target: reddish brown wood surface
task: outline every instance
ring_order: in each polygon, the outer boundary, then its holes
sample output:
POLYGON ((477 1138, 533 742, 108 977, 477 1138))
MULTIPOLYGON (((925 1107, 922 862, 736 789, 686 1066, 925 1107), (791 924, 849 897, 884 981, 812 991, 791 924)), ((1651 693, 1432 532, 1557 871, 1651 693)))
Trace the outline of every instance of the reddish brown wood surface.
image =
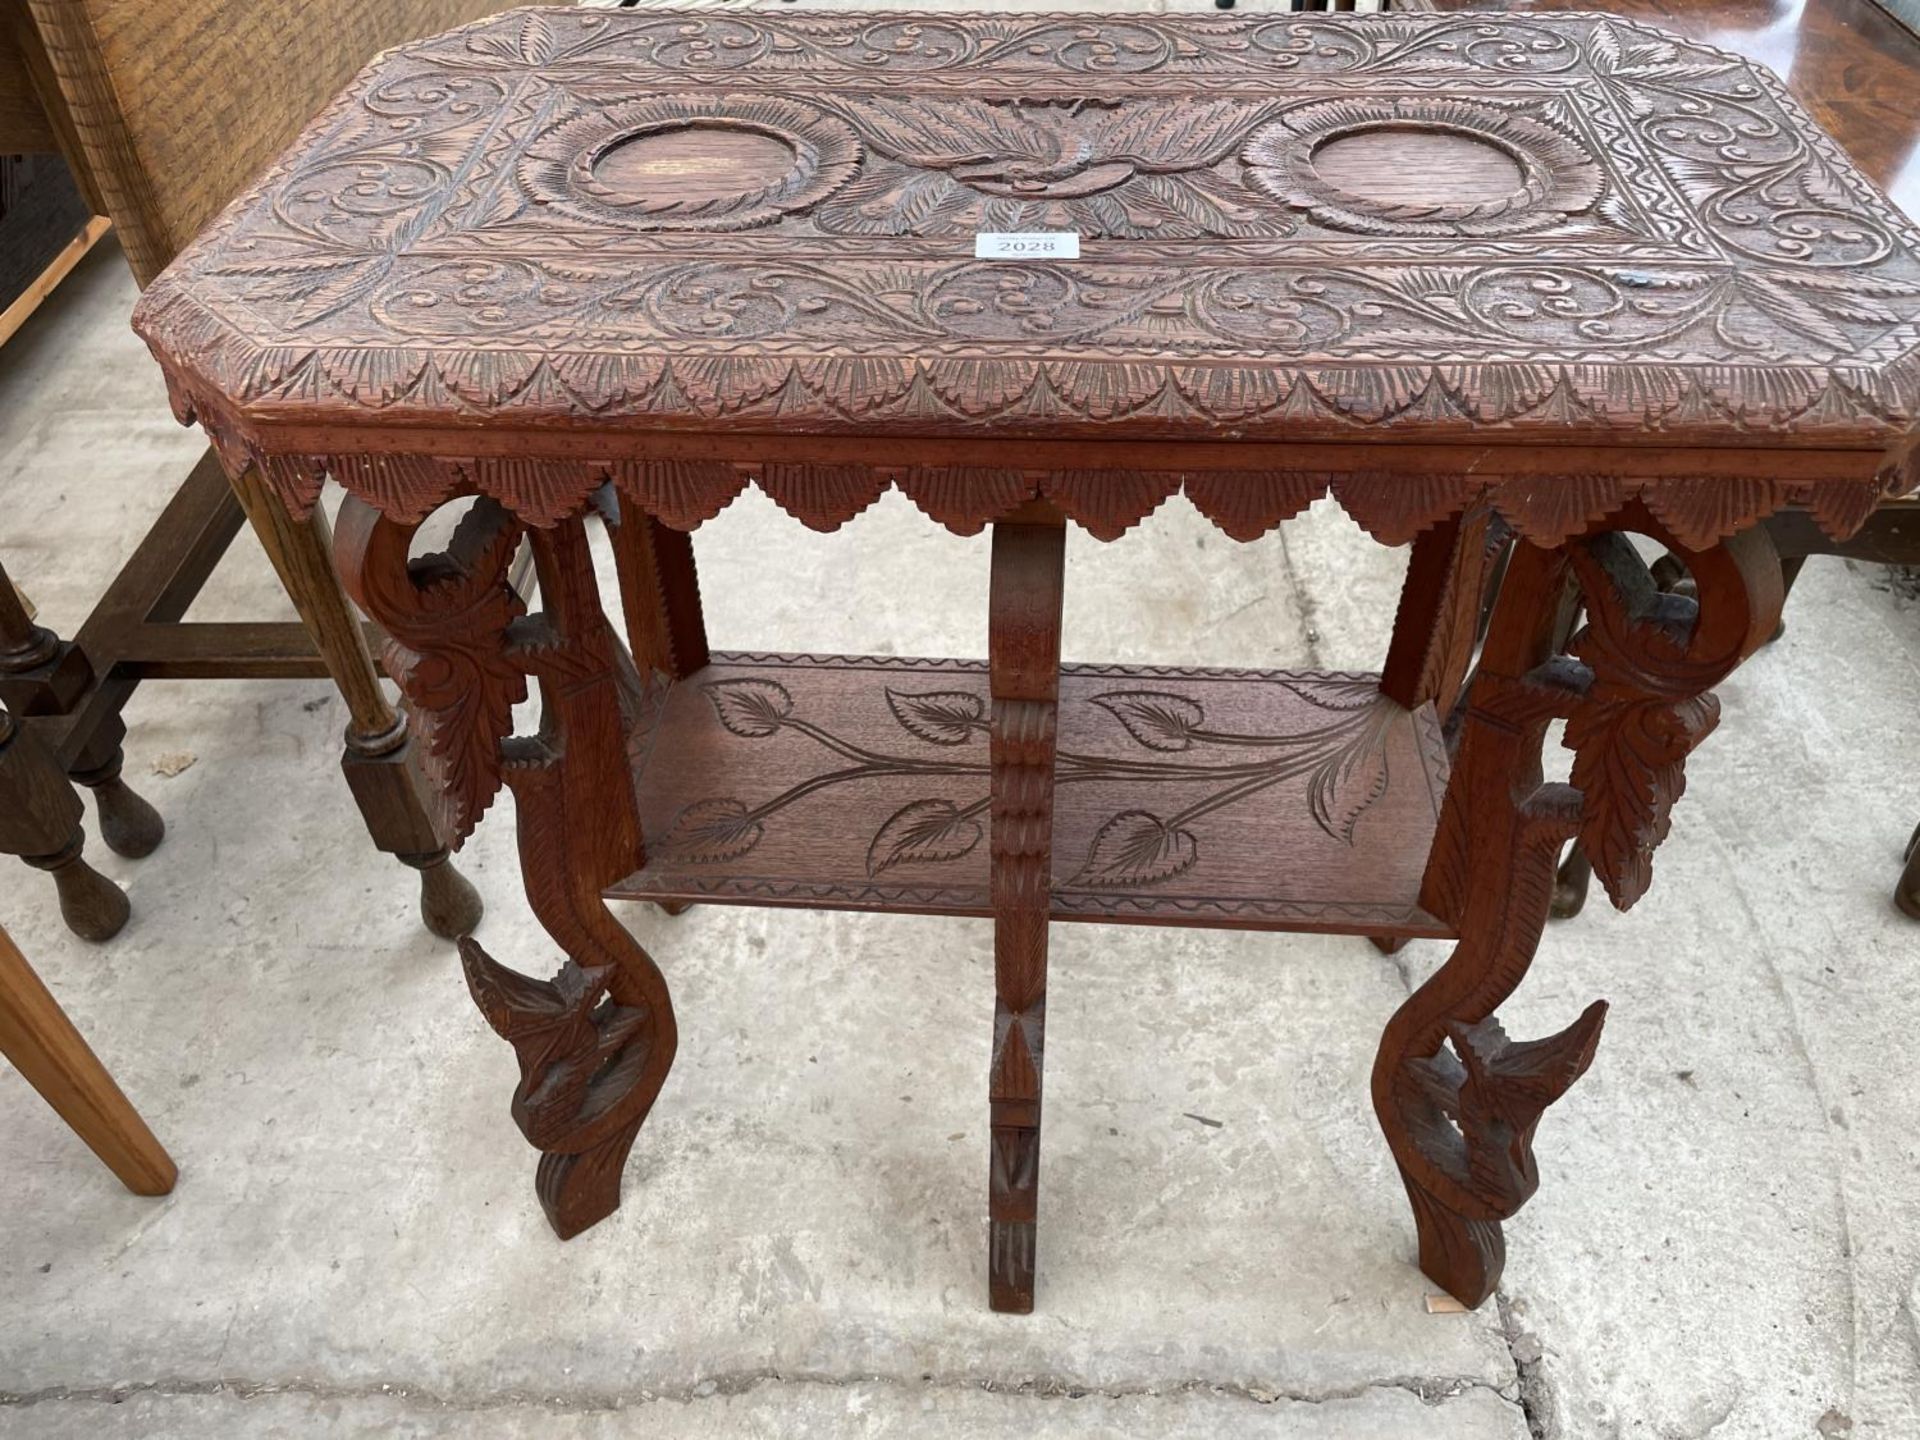
MULTIPOLYGON (((1053 919, 1434 936, 1451 932, 1416 902, 1448 767, 1431 706, 1409 713, 1381 698, 1374 675, 1071 665, 1062 672, 1050 907, 1053 919)), ((987 667, 978 662, 727 654, 670 692, 634 745, 643 830, 650 836, 648 866, 614 887, 619 898, 990 915, 987 667)))
POLYGON ((1842 532, 1870 509, 1875 476, 1905 489, 1919 375, 1920 239, 1761 70, 1700 44, 1604 17, 875 16, 869 13, 690 15, 523 11, 387 55, 148 294, 137 322, 167 364, 182 413, 200 413, 233 461, 261 454, 295 506, 311 502, 321 470, 405 519, 476 488, 538 526, 573 511, 606 474, 669 524, 712 513, 750 476, 810 525, 842 524, 894 481, 968 527, 1024 502, 1022 437, 1208 441, 1208 446, 1045 460, 1053 504, 1099 533, 1117 533, 1178 487, 1237 529, 1268 527, 1325 484, 1376 534, 1396 544, 1484 493, 1522 533, 1552 544, 1640 494, 1678 533, 1703 546, 1784 503, 1807 503, 1842 532), (1079 263, 973 261, 977 230, 1075 229, 1079 263), (1794 447, 1794 462, 1700 456, 1700 448, 1794 447), (1439 144, 1477 159, 1416 167, 1402 147, 1439 144), (905 457, 878 435, 970 442, 905 457), (697 139, 723 161, 703 181, 686 164, 697 139), (1388 463, 1381 439, 1447 447, 1388 463), (1317 442, 1295 453, 1219 441, 1317 442), (1224 495, 1189 475, 1231 472, 1224 495))
POLYGON ((1600 1007, 1545 1042, 1510 1042, 1496 1018, 1538 946, 1557 847, 1578 833, 1616 905, 1641 895, 1719 682, 1775 622, 1780 568, 1758 519, 1797 506, 1831 538, 1856 533, 1886 492, 1914 487, 1920 239, 1766 75, 1722 52, 1607 17, 959 16, 524 11, 385 56, 147 296, 138 323, 229 466, 256 463, 297 509, 330 473, 349 490, 340 555, 354 592, 383 623, 456 836, 512 785, 529 899, 569 961, 552 982, 526 979, 465 946, 470 988, 521 1064, 514 1116, 543 1155, 538 1191, 563 1236, 605 1214, 674 1051, 672 1010, 658 972, 597 894, 993 914, 997 925, 988 1291, 1002 1309, 1032 1305, 1048 916, 1459 936, 1453 954, 1389 1024, 1375 1069, 1374 1102, 1413 1202, 1427 1273, 1471 1304, 1498 1282, 1502 1224, 1534 1191, 1537 1123, 1593 1059, 1600 1007), (1383 678, 1058 666, 1061 519, 1115 540, 1178 492, 1233 537, 1257 537, 1329 492, 1378 540, 1418 545, 1383 678), (896 486, 938 524, 995 538, 988 665, 708 653, 686 538, 750 483, 811 528, 835 530, 896 486), (1489 526, 1525 536, 1476 673, 1465 674, 1489 526), (617 646, 589 581, 586 516, 610 518, 631 654, 617 646), (976 231, 1076 230, 1077 262, 974 261, 976 231), (480 494, 446 553, 406 560, 407 537, 441 503, 480 494), (1692 574, 1698 598, 1657 594, 1626 533, 1652 535, 1692 574), (505 579, 523 531, 542 557, 538 612, 505 579), (1556 719, 1575 753, 1570 785, 1543 784, 1539 750, 1556 719), (547 706, 537 735, 511 730, 529 678, 547 706), (1432 709, 1460 698, 1450 780, 1432 709))

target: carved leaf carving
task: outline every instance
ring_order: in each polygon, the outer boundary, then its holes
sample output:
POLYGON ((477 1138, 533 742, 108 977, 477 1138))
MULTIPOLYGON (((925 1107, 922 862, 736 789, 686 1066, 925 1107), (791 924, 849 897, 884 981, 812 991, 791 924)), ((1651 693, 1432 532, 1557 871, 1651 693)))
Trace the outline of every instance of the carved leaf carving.
POLYGON ((868 875, 877 875, 897 865, 954 860, 970 853, 982 840, 982 827, 950 801, 928 799, 911 802, 893 814, 875 835, 867 854, 868 875))
POLYGON ((1597 703, 1579 710, 1567 723, 1564 743, 1575 752, 1570 779, 1586 799, 1580 839, 1616 908, 1627 909, 1643 895, 1651 882, 1652 853, 1669 832, 1672 806, 1684 790, 1684 758, 1716 727, 1719 711, 1717 698, 1709 694, 1670 704, 1654 701, 1615 704, 1597 703))
POLYGON ((710 863, 736 859, 752 851, 763 837, 764 827, 751 809, 741 800, 730 798, 709 798, 692 803, 679 812, 662 845, 679 859, 696 863, 710 863))
POLYGON ((772 737, 783 727, 792 713, 792 697, 785 687, 774 681, 752 678, 713 681, 702 688, 715 708, 721 722, 729 731, 744 738, 755 739, 772 737))
POLYGON ((1151 884, 1169 879, 1190 869, 1198 860, 1196 839, 1190 831, 1170 828, 1165 821, 1145 810, 1122 812, 1105 823, 1096 835, 1082 870, 1073 877, 1072 884, 1096 887, 1126 887, 1151 884))
POLYGON ((888 705, 901 725, 916 737, 935 745, 948 746, 964 745, 987 726, 982 696, 972 692, 952 691, 909 693, 887 688, 886 695, 888 705))
POLYGON ((1201 513, 1236 540, 1249 541, 1260 537, 1282 522, 1298 514, 1327 492, 1328 476, 1311 472, 1260 476, 1228 475, 1195 475, 1188 478, 1184 489, 1188 498, 1201 513))
POLYGON ((1192 749, 1194 733, 1205 721, 1203 706, 1189 698, 1171 693, 1151 691, 1107 692, 1094 697, 1090 702, 1112 713, 1140 744, 1155 751, 1176 752, 1192 749))
POLYGON ((1386 726, 1383 718, 1358 728, 1353 741, 1314 771, 1309 788, 1310 813, 1323 831, 1349 845, 1353 844, 1355 828, 1363 813, 1385 794, 1390 780, 1384 740, 1386 726))

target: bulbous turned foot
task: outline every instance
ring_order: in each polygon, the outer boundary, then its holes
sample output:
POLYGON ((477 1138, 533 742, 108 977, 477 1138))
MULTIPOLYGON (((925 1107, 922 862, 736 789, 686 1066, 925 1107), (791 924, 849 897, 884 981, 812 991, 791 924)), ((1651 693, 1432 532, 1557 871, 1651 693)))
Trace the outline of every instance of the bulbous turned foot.
POLYGON ((670 917, 676 917, 691 909, 693 902, 689 901, 656 901, 657 908, 670 917))
POLYGON ((1581 913, 1588 898, 1592 876, 1591 862, 1583 846, 1577 840, 1569 848, 1565 858, 1556 872, 1550 913, 1553 919, 1561 920, 1574 918, 1581 913))
POLYGON ((145 858, 155 851, 165 836, 165 821, 154 807, 125 784, 122 778, 123 753, 117 747, 106 763, 93 769, 71 771, 71 778, 91 792, 96 800, 101 837, 110 850, 126 858, 135 859, 145 858))
POLYGON ((1905 853, 1905 868, 1895 889, 1895 903, 1904 914, 1916 920, 1920 920, 1920 827, 1917 828, 1908 842, 1905 853))
POLYGON ((1369 940, 1381 954, 1389 956, 1397 954, 1408 942, 1408 937, 1402 936, 1369 936, 1369 940))
POLYGON ((478 891, 452 864, 447 851, 432 856, 405 860, 421 872, 420 909, 423 921, 431 933, 442 939, 457 940, 472 934, 478 927, 484 914, 484 904, 478 891))
POLYGON ((51 855, 25 858, 28 865, 50 872, 56 885, 62 916, 70 931, 81 938, 98 943, 115 937, 130 919, 131 905, 124 891, 81 859, 85 836, 77 831, 69 844, 51 855))

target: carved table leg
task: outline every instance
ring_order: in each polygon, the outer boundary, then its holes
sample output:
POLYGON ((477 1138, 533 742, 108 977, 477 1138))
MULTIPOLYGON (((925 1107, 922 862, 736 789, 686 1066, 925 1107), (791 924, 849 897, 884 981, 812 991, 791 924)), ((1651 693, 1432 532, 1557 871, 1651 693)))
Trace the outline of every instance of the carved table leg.
MULTIPOLYGON (((1603 532, 1551 552, 1523 543, 1512 559, 1463 716, 1458 751, 1421 902, 1458 927, 1460 938, 1448 961, 1401 1008, 1386 1028, 1374 1070, 1373 1100, 1416 1213, 1422 1270, 1464 1304, 1479 1305, 1494 1291, 1505 1261, 1501 1226, 1538 1188, 1532 1142, 1539 1117, 1591 1063, 1607 1007, 1596 1001, 1569 1028, 1543 1041, 1513 1042, 1492 1017, 1528 970, 1548 916, 1559 849, 1577 834, 1616 906, 1629 907, 1649 884, 1651 852, 1667 832, 1671 804, 1684 786, 1683 760, 1716 723, 1718 706, 1707 691, 1772 634, 1780 603, 1779 566, 1764 533, 1754 531, 1707 552, 1679 552, 1699 584, 1699 601, 1659 593, 1624 535, 1603 532), (1556 717, 1567 721, 1566 742, 1575 753, 1571 785, 1543 783, 1540 752, 1547 727, 1556 717), (1558 653, 1571 582, 1577 583, 1589 620, 1558 653)), ((1669 540, 1649 516, 1637 510, 1615 522, 1669 540)))
POLYGON ((391 633, 386 662, 411 701, 410 713, 444 804, 445 832, 463 841, 505 780, 515 794, 524 883, 531 908, 568 958, 553 981, 534 980, 497 963, 469 937, 459 944, 469 989, 490 1025, 514 1046, 521 1074, 511 1110, 525 1137, 540 1151, 536 1190, 556 1234, 569 1239, 618 1207, 624 1161, 672 1063, 678 1039, 671 1002, 659 969, 601 902, 601 890, 645 862, 623 742, 618 643, 600 608, 583 525, 578 519, 532 534, 544 611, 530 617, 505 580, 520 527, 493 503, 482 500, 462 519, 447 553, 407 562, 411 528, 387 520, 352 500, 342 509, 338 561, 349 590, 391 633), (538 681, 544 711, 537 735, 511 737, 511 707, 525 696, 527 675, 538 681))
POLYGON ((990 1080, 989 1296, 993 1310, 1026 1314, 1034 1308, 1034 1291, 1056 723, 1064 569, 1064 529, 1057 514, 1036 506, 993 528, 989 622, 992 897, 995 920, 995 1012, 990 1080))
MULTIPOLYGON (((1380 687, 1382 694, 1409 711, 1431 702, 1443 719, 1452 712, 1460 696, 1475 651, 1488 574, 1497 547, 1490 541, 1493 516, 1489 507, 1478 505, 1419 534, 1413 542, 1380 687)), ((1394 955, 1407 944, 1405 937, 1373 936, 1372 942, 1383 954, 1394 955)))
MULTIPOLYGON (((622 507, 615 500, 609 525, 630 652, 643 675, 680 681, 709 664, 709 651, 690 534, 670 529, 632 503, 622 507)), ((668 916, 679 916, 692 907, 690 902, 661 900, 656 906, 668 916)))

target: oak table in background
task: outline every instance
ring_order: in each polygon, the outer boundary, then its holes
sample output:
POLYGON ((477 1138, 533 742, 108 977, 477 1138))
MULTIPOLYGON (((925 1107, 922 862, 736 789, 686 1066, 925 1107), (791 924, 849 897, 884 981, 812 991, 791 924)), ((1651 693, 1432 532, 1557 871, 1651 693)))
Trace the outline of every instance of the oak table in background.
POLYGON ((513 1114, 542 1156, 537 1191, 563 1237, 613 1210, 625 1157, 671 1066, 676 1032, 664 978, 601 897, 992 915, 996 930, 988 1275, 996 1308, 1033 1305, 1048 923, 1056 919, 1458 938, 1451 956, 1387 1027, 1373 1098, 1414 1207, 1426 1273, 1471 1305, 1499 1281, 1503 1222, 1533 1193, 1535 1124, 1592 1060, 1604 1004, 1543 1041, 1512 1042, 1495 1018, 1540 941, 1558 848, 1579 834, 1617 905, 1643 894, 1690 752, 1716 723, 1711 689, 1775 629, 1782 573, 1759 519, 1795 507, 1836 538, 1912 487, 1920 239, 1765 74, 1710 48, 1602 17, 1164 17, 590 12, 524 11, 387 54, 145 296, 136 322, 164 364, 181 419, 198 419, 231 469, 255 462, 298 514, 330 473, 347 489, 336 554, 348 587, 384 627, 454 835, 469 832, 504 781, 515 794, 529 901, 568 959, 554 980, 529 979, 464 943, 469 988, 522 1067, 513 1114), (1391 648, 1380 676, 1059 664, 1065 525, 1114 541, 1177 491, 1234 538, 1256 538, 1329 491, 1378 541, 1414 547, 1391 648), (752 482, 803 524, 832 531, 896 485, 938 525, 993 537, 987 662, 708 652, 688 535, 752 482), (1522 537, 1469 683, 1470 643, 1493 515, 1522 537), (1076 232, 1078 259, 976 261, 979 232, 1076 232), (588 550, 590 520, 608 522, 628 646, 602 613, 588 550), (1691 574, 1698 600, 1658 592, 1628 534, 1652 537, 1691 574), (472 496, 445 552, 408 559, 420 523, 472 496), (1574 752, 1571 784, 1542 783, 1542 742, 1558 719, 1574 752), (504 580, 523 535, 539 561, 539 613, 504 580), (510 733, 530 678, 546 704, 537 734, 510 733))

